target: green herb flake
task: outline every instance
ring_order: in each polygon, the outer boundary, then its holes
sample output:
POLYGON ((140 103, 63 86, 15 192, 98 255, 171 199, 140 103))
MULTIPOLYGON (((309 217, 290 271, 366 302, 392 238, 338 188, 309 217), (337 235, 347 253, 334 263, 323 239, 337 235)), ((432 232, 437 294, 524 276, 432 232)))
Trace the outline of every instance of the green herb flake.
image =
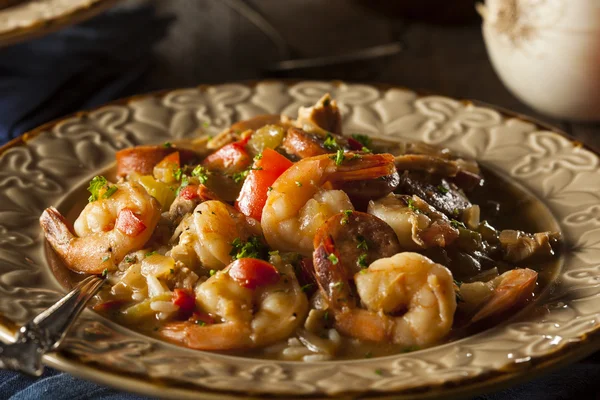
POLYGON ((173 146, 171 142, 168 141, 163 143, 163 147, 169 149, 167 148, 171 148, 173 146))
POLYGON ((372 151, 368 148, 364 146, 361 149, 362 152, 368 153, 372 153, 372 151))
POLYGON ((174 274, 174 272, 175 272, 173 268, 170 269, 170 274, 174 274))
POLYGON ((326 149, 334 151, 340 149, 340 148, 337 142, 334 137, 330 134, 328 134, 323 144, 326 149))
POLYGON ((209 272, 210 277, 211 276, 214 276, 215 275, 217 271, 213 269, 212 268, 209 272))
POLYGON ((295 181, 296 186, 301 187, 302 187, 302 182, 299 181, 295 181))
POLYGON ((461 222, 453 219, 453 220, 450 221, 451 226, 458 229, 458 228, 467 229, 467 228, 464 223, 461 222))
POLYGON ((115 185, 108 187, 102 197, 102 198, 106 199, 112 196, 118 189, 119 188, 115 185))
POLYGON ((417 346, 410 346, 405 348, 401 351, 404 353, 412 352, 420 350, 421 349, 417 346))
POLYGON ((109 260, 110 260, 110 256, 108 255, 107 255, 103 257, 102 260, 103 263, 109 260))
POLYGON ((367 269, 365 268, 366 269, 362 269, 358 272, 361 274, 365 274, 367 273, 367 269))
POLYGON ((450 190, 443 185, 441 184, 437 186, 437 188, 438 192, 442 194, 447 194, 449 191, 450 190))
POLYGON ((267 192, 269 192, 273 190, 273 188, 274 187, 270 186, 267 188, 267 192))
POLYGON ((205 326, 206 324, 206 322, 199 320, 198 321, 197 319, 196 324, 200 326, 205 326))
POLYGON ((199 165, 194 168, 191 175, 199 179, 199 183, 204 184, 208 181, 208 170, 204 167, 200 165, 199 165))
POLYGON ((329 254, 328 258, 331 262, 334 265, 338 264, 339 260, 337 256, 333 253, 332 253, 330 254, 329 254))
POLYGON ((362 236, 360 235, 355 238, 359 241, 358 242, 356 248, 362 250, 367 251, 368 249, 368 245, 365 238, 362 236))
POLYGON ((454 208, 452 212, 453 215, 455 216, 459 216, 460 212, 459 209, 455 208, 454 208))
POLYGON ((375 369, 374 373, 380 376, 384 375, 383 374, 383 371, 380 369, 375 369))
POLYGON ((183 173, 181 168, 177 168, 173 169, 173 175, 176 180, 181 180, 182 176, 183 173))
POLYGON ((372 141, 370 137, 366 135, 360 134, 353 134, 352 137, 354 139, 360 143, 362 144, 363 148, 367 148, 371 147, 372 141))
POLYGON ((368 267, 366 259, 368 254, 364 253, 360 255, 357 260, 357 265, 361 267, 362 268, 366 268, 368 267))
POLYGON ((270 251, 267 253, 271 256, 278 256, 279 254, 279 250, 272 250, 274 251, 270 251))
POLYGON ((157 251, 150 251, 152 252, 147 252, 145 255, 145 257, 149 257, 153 255, 157 254, 157 251))
POLYGON ((323 103, 323 107, 329 107, 331 103, 331 99, 328 97, 324 99, 322 105, 323 103))
POLYGON ((340 150, 337 150, 336 155, 331 157, 331 159, 335 160, 335 164, 339 166, 340 165, 344 162, 345 159, 344 152, 342 149, 338 149, 340 150))
MULTIPOLYGON (((344 285, 344 283, 340 281, 330 286, 333 288, 335 288, 339 291, 341 291, 344 285)), ((345 301, 345 299, 343 300, 339 300, 341 301, 345 301)))
POLYGON ((204 121, 202 124, 202 125, 204 128, 208 128, 210 125, 211 124, 207 121, 204 121))
POLYGON ((102 272, 102 277, 107 277, 108 273, 108 269, 106 267, 102 272))
POLYGON ((326 321, 330 320, 329 319, 329 312, 327 309, 323 315, 323 319, 326 321))
POLYGON ((126 260, 124 261, 130 264, 135 262, 135 257, 127 256, 126 256, 124 260, 126 260))
POLYGON ((254 161, 256 161, 261 160, 263 156, 262 152, 258 154, 254 157, 254 161))
POLYGON ((88 199, 89 202, 97 201, 100 195, 100 190, 108 185, 108 182, 105 177, 101 176, 96 176, 90 181, 89 186, 87 190, 91 193, 91 194, 88 199))
POLYGON ((343 212, 344 216, 340 221, 341 225, 344 225, 348 223, 349 221, 349 216, 352 215, 353 211, 354 210, 344 210, 343 212))
POLYGON ((263 243, 261 239, 257 236, 250 236, 246 242, 243 241, 239 238, 235 238, 231 244, 233 248, 229 254, 235 259, 246 258, 266 259, 267 251, 267 247, 263 243))
POLYGON ((182 189, 183 189, 189 185, 189 180, 187 175, 183 174, 181 177, 181 183, 179 187, 176 192, 176 196, 179 196, 180 193, 182 189))
POLYGON ((250 170, 245 170, 243 171, 234 173, 231 178, 235 181, 233 182, 239 183, 243 181, 247 176, 250 170))
POLYGON ((309 291, 314 285, 315 284, 310 283, 309 284, 303 285, 301 288, 302 291, 305 292, 309 291))
POLYGON ((411 210, 416 213, 420 213, 421 211, 416 205, 414 199, 412 198, 408 198, 407 203, 408 208, 411 210))
POLYGON ((464 283, 461 281, 459 281, 455 279, 453 279, 454 284, 458 287, 459 287, 464 283))

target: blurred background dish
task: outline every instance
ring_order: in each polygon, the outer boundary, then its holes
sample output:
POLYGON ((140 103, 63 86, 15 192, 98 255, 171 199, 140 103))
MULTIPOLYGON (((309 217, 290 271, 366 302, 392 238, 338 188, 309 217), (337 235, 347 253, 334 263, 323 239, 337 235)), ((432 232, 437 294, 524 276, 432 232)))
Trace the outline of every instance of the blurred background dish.
POLYGON ((487 49, 494 68, 508 89, 522 101, 540 112, 556 118, 595 121, 600 120, 600 39, 600 2, 593 0, 511 0, 488 0, 478 8, 484 20, 483 33, 487 49))

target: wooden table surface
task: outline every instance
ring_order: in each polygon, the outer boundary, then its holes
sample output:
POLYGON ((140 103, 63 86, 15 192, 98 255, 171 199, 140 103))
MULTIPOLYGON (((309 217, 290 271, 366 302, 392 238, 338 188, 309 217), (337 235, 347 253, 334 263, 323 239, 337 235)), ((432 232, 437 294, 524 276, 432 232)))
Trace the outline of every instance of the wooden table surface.
MULTIPOLYGON (((296 78, 335 79, 368 82, 385 82, 453 97, 479 100, 534 117, 566 131, 587 144, 600 148, 600 124, 587 124, 556 120, 539 114, 522 103, 505 88, 490 64, 481 33, 481 20, 476 16, 468 24, 454 25, 437 25, 408 20, 401 16, 373 11, 357 1, 345 0, 245 0, 247 4, 268 20, 283 38, 292 57, 312 57, 337 54, 396 41, 402 42, 403 49, 400 54, 386 59, 311 71, 293 72, 283 76, 296 78)), ((263 72, 268 66, 282 59, 281 52, 266 35, 233 7, 239 0, 153 0, 161 13, 174 15, 176 19, 167 38, 158 46, 158 61, 146 85, 147 90, 154 89, 193 86, 198 84, 273 77, 272 73, 263 72)))

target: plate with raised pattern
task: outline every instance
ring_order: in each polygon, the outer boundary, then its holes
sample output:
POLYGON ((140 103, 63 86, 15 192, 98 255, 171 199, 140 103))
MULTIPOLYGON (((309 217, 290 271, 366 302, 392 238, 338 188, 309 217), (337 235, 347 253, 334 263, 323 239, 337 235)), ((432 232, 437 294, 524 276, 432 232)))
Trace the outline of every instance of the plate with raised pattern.
POLYGON ((564 134, 526 118, 476 102, 421 94, 405 88, 331 82, 292 82, 267 81, 244 84, 226 84, 175 90, 129 98, 46 124, 0 148, 0 338, 12 341, 17 327, 57 300, 66 290, 51 270, 38 219, 45 207, 68 208, 92 177, 113 169, 115 151, 131 146, 192 138, 208 125, 213 134, 237 121, 261 114, 285 114, 295 118, 299 106, 309 106, 328 92, 339 102, 345 133, 366 133, 380 138, 417 140, 446 147, 476 159, 484 166, 526 190, 538 200, 562 232, 566 244, 550 288, 534 303, 535 310, 472 336, 424 350, 372 359, 319 362, 291 362, 240 357, 190 350, 136 333, 87 309, 73 327, 60 352, 45 356, 44 363, 87 379, 129 391, 175 398, 233 398, 263 395, 319 398, 335 396, 430 398, 438 396, 467 396, 529 378, 551 366, 576 360, 600 348, 600 164, 598 155, 564 134))
POLYGON ((69 25, 79 23, 100 13, 115 4, 118 0, 13 0, 0 7, 0 47, 17 43, 47 34, 69 25))

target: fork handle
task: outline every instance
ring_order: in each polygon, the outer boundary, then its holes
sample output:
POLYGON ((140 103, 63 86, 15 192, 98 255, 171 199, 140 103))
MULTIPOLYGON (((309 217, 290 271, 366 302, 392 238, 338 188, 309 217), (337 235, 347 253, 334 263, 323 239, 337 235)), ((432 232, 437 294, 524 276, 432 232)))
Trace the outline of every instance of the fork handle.
POLYGON ((8 344, 0 344, 0 368, 20 371, 35 376, 39 376, 43 373, 42 356, 47 352, 57 349, 66 335, 71 325, 92 297, 98 292, 105 280, 96 276, 90 276, 85 279, 55 304, 38 315, 21 327, 14 343, 8 344))

